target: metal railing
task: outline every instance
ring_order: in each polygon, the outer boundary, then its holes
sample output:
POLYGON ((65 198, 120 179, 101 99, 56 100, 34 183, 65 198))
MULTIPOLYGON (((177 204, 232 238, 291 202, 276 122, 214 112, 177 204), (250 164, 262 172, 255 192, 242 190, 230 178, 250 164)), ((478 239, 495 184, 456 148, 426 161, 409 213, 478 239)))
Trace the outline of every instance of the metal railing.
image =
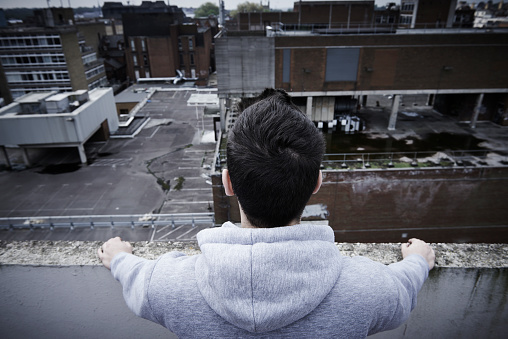
POLYGON ((111 228, 120 227, 143 228, 159 226, 174 226, 186 224, 193 226, 207 224, 211 227, 215 226, 214 213, 176 213, 174 214, 144 214, 122 215, 96 215, 74 216, 44 216, 22 217, 6 217, 0 218, 0 229, 46 229, 53 230, 57 228, 68 228, 71 230, 78 228, 111 228))
MULTIPOLYGON (((351 153, 333 153, 325 154, 323 158, 322 165, 323 169, 333 170, 342 169, 369 169, 373 168, 386 169, 391 168, 424 167, 428 168, 437 167, 463 167, 490 166, 487 154, 497 154, 498 158, 498 163, 508 166, 508 150, 448 150, 446 151, 418 151, 396 152, 373 152, 351 153)), ((226 163, 226 155, 225 149, 218 148, 216 152, 215 170, 219 172, 226 163)))
POLYGON ((399 152, 345 153, 325 154, 322 162, 324 169, 358 169, 381 168, 427 167, 442 167, 465 166, 489 166, 487 155, 490 153, 494 153, 500 156, 503 165, 508 165, 508 150, 458 150, 448 151, 417 151, 399 152))

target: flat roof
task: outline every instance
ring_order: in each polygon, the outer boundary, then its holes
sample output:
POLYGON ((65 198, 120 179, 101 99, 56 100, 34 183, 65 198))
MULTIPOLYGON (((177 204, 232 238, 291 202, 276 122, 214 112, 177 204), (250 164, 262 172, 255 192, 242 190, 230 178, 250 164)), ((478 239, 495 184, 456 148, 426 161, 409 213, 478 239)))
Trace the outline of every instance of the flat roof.
POLYGON ((60 101, 68 97, 69 95, 69 93, 58 93, 60 94, 56 94, 46 99, 46 101, 60 101))
POLYGON ((150 87, 150 86, 145 87, 131 86, 115 96, 115 102, 117 103, 136 102, 140 102, 146 98, 149 94, 147 91, 150 87))
POLYGON ((16 102, 21 104, 24 103, 37 103, 43 100, 56 93, 55 91, 48 91, 46 92, 32 92, 25 95, 15 100, 16 102))
POLYGON ((218 106, 219 104, 219 98, 217 94, 206 94, 196 93, 191 95, 189 99, 187 101, 187 105, 189 106, 210 105, 214 105, 218 106))

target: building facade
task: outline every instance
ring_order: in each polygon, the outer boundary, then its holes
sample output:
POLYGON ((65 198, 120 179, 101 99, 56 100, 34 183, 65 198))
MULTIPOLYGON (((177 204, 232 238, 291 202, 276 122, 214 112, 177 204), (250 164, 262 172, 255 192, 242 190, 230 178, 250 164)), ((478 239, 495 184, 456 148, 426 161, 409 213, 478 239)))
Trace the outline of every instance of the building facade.
POLYGON ((0 30, 0 59, 3 71, 0 88, 9 90, 7 97, 16 98, 33 91, 60 91, 89 90, 107 84, 103 62, 96 56, 100 37, 105 32, 103 23, 93 23, 73 24, 71 19, 65 19, 64 15, 67 11, 52 8, 43 11, 38 17, 41 25, 34 27, 19 27, 15 29, 8 28, 0 30))
POLYGON ((126 44, 127 75, 135 82, 140 78, 164 78, 177 76, 177 69, 186 77, 197 80, 199 85, 205 85, 211 69, 211 59, 213 47, 211 29, 205 26, 199 27, 195 24, 181 24, 178 19, 171 13, 143 13, 139 14, 123 14, 124 35, 126 44), (150 21, 150 25, 145 24, 150 21))
POLYGON ((226 27, 230 30, 252 31, 259 30, 264 30, 267 26, 274 27, 281 30, 300 30, 339 29, 344 31, 351 30, 355 30, 368 28, 374 26, 374 1, 370 0, 364 1, 363 0, 351 1, 296 1, 292 12, 267 12, 245 13, 238 13, 236 19, 227 23, 226 27))
MULTIPOLYGON (((282 88, 289 92, 305 113, 314 121, 331 122, 342 102, 351 99, 365 102, 368 95, 427 95, 429 105, 436 103, 444 107, 467 105, 460 110, 466 113, 461 120, 474 120, 473 116, 482 111, 481 119, 503 122, 508 114, 508 64, 504 58, 508 53, 508 36, 506 32, 463 33, 445 32, 429 34, 422 31, 413 30, 411 34, 325 34, 321 35, 311 34, 266 36, 261 32, 255 37, 252 33, 232 32, 226 33, 216 39, 217 68, 219 97, 223 100, 222 107, 228 107, 227 99, 257 95, 266 87, 282 88), (502 117, 495 118, 501 112, 502 117)), ((398 100, 394 100, 393 112, 396 116, 398 100)), ((395 123, 388 128, 394 128, 395 123)))
POLYGON ((453 26, 455 12, 457 5, 457 0, 442 0, 438 1, 430 0, 408 0, 406 1, 401 1, 400 10, 400 27, 409 28, 449 28, 453 26))

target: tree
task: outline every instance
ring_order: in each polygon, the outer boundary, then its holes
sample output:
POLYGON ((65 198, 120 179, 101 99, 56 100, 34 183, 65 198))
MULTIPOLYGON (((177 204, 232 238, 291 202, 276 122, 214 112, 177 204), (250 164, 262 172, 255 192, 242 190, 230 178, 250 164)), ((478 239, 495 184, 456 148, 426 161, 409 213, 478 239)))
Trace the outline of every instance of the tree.
POLYGON ((247 2, 239 3, 236 10, 232 10, 230 13, 231 16, 234 17, 239 13, 258 12, 262 12, 266 11, 261 4, 245 1, 247 2))
POLYGON ((219 13, 219 7, 216 5, 210 2, 206 2, 196 9, 194 13, 195 17, 209 17, 207 16, 213 15, 217 16, 219 13))

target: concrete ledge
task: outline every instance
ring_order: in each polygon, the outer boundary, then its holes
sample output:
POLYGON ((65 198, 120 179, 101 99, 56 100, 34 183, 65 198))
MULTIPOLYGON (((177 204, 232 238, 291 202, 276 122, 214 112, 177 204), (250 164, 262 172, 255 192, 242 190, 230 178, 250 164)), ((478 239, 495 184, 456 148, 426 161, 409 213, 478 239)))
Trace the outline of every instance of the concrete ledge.
MULTIPOLYGON (((108 338, 178 338, 161 326, 135 316, 127 307, 123 299, 121 286, 99 262, 95 252, 102 242, 88 242, 38 241, 12 242, 0 241, 0 304, 3 312, 0 318, 0 332, 3 338, 67 338, 71 337, 100 338, 106 334, 108 338)), ((437 258, 437 267, 430 272, 429 277, 418 296, 418 303, 407 322, 396 329, 374 335, 373 339, 424 338, 505 338, 508 328, 508 244, 433 244, 437 258)), ((341 243, 337 245, 343 254, 349 256, 364 255, 386 264, 400 260, 400 244, 375 244, 341 243)), ((135 254, 152 260, 172 249, 192 255, 200 252, 196 243, 137 242, 133 244, 135 254)))
MULTIPOLYGON (((16 242, 0 241, 0 265, 66 266, 77 265, 101 265, 96 254, 97 249, 103 242, 69 241, 34 241, 16 242)), ((483 268, 501 268, 508 267, 508 244, 452 244, 438 243, 432 245, 436 253, 436 267, 483 268)), ((400 252, 400 243, 336 243, 343 256, 365 256, 385 264, 396 262, 402 259, 400 252)), ((155 259, 168 251, 179 251, 191 256, 200 252, 197 242, 135 242, 133 243, 134 254, 147 259, 155 259)))

